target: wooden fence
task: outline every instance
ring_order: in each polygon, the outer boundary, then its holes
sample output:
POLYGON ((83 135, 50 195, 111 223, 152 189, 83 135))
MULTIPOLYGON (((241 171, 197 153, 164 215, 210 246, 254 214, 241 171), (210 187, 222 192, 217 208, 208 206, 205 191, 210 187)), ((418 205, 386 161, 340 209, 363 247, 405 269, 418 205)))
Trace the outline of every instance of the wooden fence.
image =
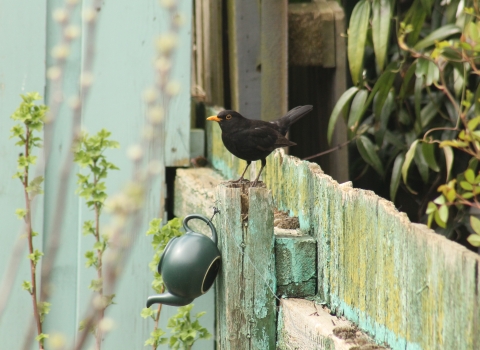
MULTIPOLYGON (((295 290, 284 289, 279 295, 291 297, 308 296, 325 305, 337 316, 342 316, 356 324, 378 343, 387 345, 394 349, 480 349, 480 256, 420 225, 410 223, 405 214, 398 212, 391 203, 368 191, 353 189, 349 183, 340 185, 323 173, 317 165, 285 155, 283 151, 277 151, 267 159, 266 171, 263 177, 267 189, 251 189, 247 192, 218 185, 221 178, 209 169, 181 170, 177 175, 175 212, 181 216, 186 211, 211 212, 211 207, 217 205, 221 211, 215 222, 222 241, 223 265, 217 284, 217 343, 222 349, 235 348, 257 348, 262 338, 267 344, 259 348, 273 348, 273 336, 279 339, 278 348, 290 348, 295 341, 293 335, 300 332, 288 322, 280 322, 277 336, 272 331, 274 318, 265 318, 273 309, 275 287, 285 274, 292 276, 288 285, 294 281, 295 290), (298 237, 275 236, 275 247, 288 250, 288 254, 276 252, 276 281, 272 277, 272 253, 273 213, 275 209, 286 211, 292 216, 298 217, 300 231, 312 239, 306 246, 316 246, 316 255, 306 254, 304 249, 294 249, 299 244, 298 237), (316 266, 316 289, 312 290, 308 269, 316 266), (295 263, 299 266, 286 272, 285 267, 295 263)), ((228 179, 236 178, 244 164, 226 151, 222 144, 218 125, 210 125, 208 129, 208 141, 209 159, 215 168, 228 179)), ((299 319, 295 327, 308 331, 299 319)), ((254 166, 250 174, 252 179, 256 171, 254 166)), ((209 115, 215 114, 216 110, 208 110, 209 115)), ((287 316, 283 312, 281 321, 287 316)))

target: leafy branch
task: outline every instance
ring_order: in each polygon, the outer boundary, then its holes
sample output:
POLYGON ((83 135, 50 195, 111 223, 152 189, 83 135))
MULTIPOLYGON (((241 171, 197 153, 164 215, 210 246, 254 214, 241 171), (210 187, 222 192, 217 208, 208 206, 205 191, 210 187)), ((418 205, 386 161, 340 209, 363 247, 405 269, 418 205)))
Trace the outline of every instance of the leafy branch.
POLYGON ((11 119, 20 122, 11 128, 11 134, 10 138, 15 138, 19 140, 15 144, 23 148, 23 152, 18 157, 17 162, 18 166, 13 178, 18 178, 21 182, 24 189, 24 195, 26 208, 18 208, 15 212, 18 218, 24 220, 29 252, 28 256, 30 263, 30 281, 23 281, 22 288, 28 292, 32 298, 33 310, 37 331, 36 341, 38 341, 39 349, 43 349, 43 340, 49 336, 43 333, 42 329, 42 325, 45 315, 49 313, 50 307, 50 303, 46 302, 39 302, 37 292, 37 266, 43 254, 43 253, 34 247, 33 238, 39 234, 33 230, 32 223, 32 216, 31 203, 35 196, 43 193, 42 184, 44 180, 42 175, 30 180, 30 166, 35 165, 37 157, 33 154, 34 148, 40 148, 42 139, 34 134, 43 131, 45 115, 48 109, 46 105, 36 105, 34 101, 41 100, 41 96, 36 92, 21 95, 22 101, 20 105, 15 112, 11 115, 11 119))
MULTIPOLYGON (((85 252, 86 262, 86 267, 94 267, 97 272, 97 278, 91 281, 89 288, 98 294, 100 302, 97 307, 98 311, 97 324, 104 318, 105 310, 109 305, 113 304, 114 294, 110 295, 104 295, 103 274, 103 255, 108 245, 108 236, 100 233, 100 217, 107 195, 105 181, 109 171, 119 169, 113 163, 108 162, 104 153, 108 149, 119 148, 119 143, 109 139, 111 133, 102 128, 96 135, 90 136, 84 132, 74 150, 74 161, 83 168, 88 168, 89 172, 86 174, 77 173, 78 178, 77 182, 78 186, 77 191, 80 197, 85 199, 88 208, 94 211, 94 220, 88 220, 84 222, 82 231, 83 235, 93 235, 95 239, 93 249, 85 252)), ((96 346, 97 350, 101 349, 102 333, 98 326, 92 325, 93 332, 96 338, 96 346)), ((86 327, 83 323, 80 328, 86 327)))
MULTIPOLYGON (((439 2, 431 0, 414 0, 407 6, 396 6, 395 0, 361 0, 355 5, 349 23, 347 48, 350 71, 354 85, 339 98, 331 115, 326 136, 330 143, 338 117, 344 112, 350 140, 355 139, 360 161, 354 162, 351 167, 352 177, 362 176, 370 166, 389 190, 389 198, 395 202, 399 191, 404 195, 396 202, 403 207, 408 207, 407 212, 413 221, 437 224, 439 233, 462 242, 467 232, 477 232, 468 217, 480 215, 473 210, 478 200, 476 192, 464 188, 476 185, 475 180, 478 174, 477 163, 466 158, 479 160, 478 123, 475 118, 480 117, 480 10, 475 1, 468 1, 461 5, 457 2, 439 2), (436 198, 437 192, 444 193, 448 187, 450 195, 436 198), (465 180, 466 175, 472 182, 465 180)), ((469 236, 468 241, 477 246, 476 236, 469 236)))

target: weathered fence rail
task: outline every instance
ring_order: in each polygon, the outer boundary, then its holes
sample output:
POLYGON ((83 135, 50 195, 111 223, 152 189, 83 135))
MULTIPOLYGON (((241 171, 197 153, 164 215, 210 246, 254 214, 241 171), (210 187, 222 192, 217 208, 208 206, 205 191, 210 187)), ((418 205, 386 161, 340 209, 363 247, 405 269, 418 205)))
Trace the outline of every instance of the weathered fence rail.
MULTIPOLYGON (((351 188, 349 184, 340 185, 323 173, 317 165, 286 156, 282 150, 268 157, 266 171, 263 178, 273 197, 272 205, 299 218, 300 230, 317 240, 317 283, 316 300, 325 302, 334 313, 345 316, 371 335, 379 343, 384 343, 395 349, 480 349, 480 256, 420 225, 410 223, 405 214, 397 212, 392 203, 377 196, 371 192, 351 188)), ((222 145, 218 125, 208 126, 208 148, 211 164, 228 178, 235 178, 244 164, 226 151, 222 145)), ((238 225, 241 221, 238 216, 228 213, 228 225, 238 225)), ((227 268, 232 268, 227 255, 223 261, 227 268)), ((226 222, 219 227, 220 233, 226 226, 226 222)), ((207 116, 216 113, 212 109, 207 116)), ((224 327, 221 321, 217 326, 224 327)), ((219 201, 225 205, 224 198, 219 201)))

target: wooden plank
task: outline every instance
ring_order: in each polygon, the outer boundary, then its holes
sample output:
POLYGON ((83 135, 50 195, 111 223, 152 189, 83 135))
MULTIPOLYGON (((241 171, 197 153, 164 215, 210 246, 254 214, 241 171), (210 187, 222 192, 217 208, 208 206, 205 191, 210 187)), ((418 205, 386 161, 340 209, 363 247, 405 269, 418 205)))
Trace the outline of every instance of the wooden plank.
POLYGON ((261 112, 261 119, 268 121, 275 120, 286 114, 288 107, 288 65, 287 61, 288 57, 288 20, 287 16, 288 10, 288 0, 262 0, 261 3, 261 112))
MULTIPOLYGON (((24 338, 32 317, 32 298, 21 286, 24 280, 30 280, 30 270, 27 255, 27 241, 18 237, 23 233, 24 222, 16 217, 15 212, 16 208, 25 208, 23 188, 19 180, 11 177, 17 170, 17 158, 21 150, 14 139, 9 139, 11 126, 18 124, 9 118, 21 102, 20 94, 36 91, 43 96, 45 87, 46 32, 47 2, 43 0, 33 2, 26 0, 13 1, 0 0, 0 147, 0 208, 2 224, 0 254, 0 282, 18 266, 18 271, 11 286, 12 292, 6 304, 5 313, 1 316, 0 331, 1 347, 7 349, 17 349, 23 345, 24 338), (18 239, 20 239, 19 245, 23 248, 14 266, 8 266, 18 239)), ((35 247, 42 251, 43 219, 43 196, 36 196, 35 209, 33 213, 33 228, 41 234, 34 241, 35 247)), ((6 298, 6 290, 2 289, 0 298, 6 298)), ((31 167, 30 171, 35 172, 35 167, 31 167)), ((42 155, 37 151, 36 156, 42 155)), ((40 263, 37 270, 40 271, 40 263)))
POLYGON ((277 287, 277 294, 286 297, 301 297, 312 296, 316 294, 317 279, 316 242, 312 237, 301 233, 297 230, 275 228, 275 256, 277 287))
MULTIPOLYGON (((121 150, 108 150, 107 157, 122 170, 110 173, 106 184, 109 194, 118 193, 129 179, 136 167, 125 154, 131 145, 137 144, 146 126, 147 112, 142 100, 142 92, 147 88, 154 85, 154 67, 150 64, 156 55, 155 42, 159 34, 166 34, 170 29, 171 14, 155 0, 149 0, 142 6, 126 1, 104 2, 99 10, 99 20, 96 44, 96 59, 94 69, 95 80, 83 113, 83 126, 92 134, 104 127, 112 132, 112 138, 120 142, 121 150)), ((116 327, 104 340, 104 348, 141 348, 153 329, 151 319, 142 319, 139 315, 147 296, 153 293, 150 284, 151 271, 147 268, 153 254, 149 239, 144 236, 151 218, 162 217, 160 193, 165 180, 160 174, 147 190, 141 223, 125 237, 133 246, 124 274, 116 292, 116 304, 108 308, 106 315, 114 320, 116 327)), ((187 1, 178 2, 178 12, 183 16, 183 23, 179 30, 170 79, 180 82, 180 93, 172 97, 165 115, 165 145, 159 136, 149 142, 143 154, 145 162, 156 160, 163 166, 189 165, 190 105, 190 79, 192 3, 187 1)), ((78 319, 81 320, 90 295, 88 288, 93 273, 83 268, 79 270, 79 282, 78 319)), ((176 312, 175 307, 163 307, 160 326, 165 331, 168 318, 176 312)), ((83 236, 78 247, 80 264, 83 265, 83 253, 94 244, 83 236)), ((91 214, 82 205, 80 222, 90 218, 91 214)), ((102 221, 102 226, 111 220, 105 212, 102 221)))
POLYGON ((248 190, 248 195, 237 188, 230 188, 220 184, 216 191, 216 197, 219 201, 221 214, 216 216, 215 223, 218 229, 223 262, 221 272, 216 281, 217 347, 221 349, 274 349, 276 340, 275 331, 276 314, 274 245, 272 200, 270 192, 263 188, 252 188, 248 190))
POLYGON ((302 299, 282 299, 278 325, 278 334, 279 340, 276 348, 281 350, 298 349, 339 350, 360 349, 386 349, 375 344, 366 334, 359 331, 354 324, 342 318, 330 315, 328 309, 324 309, 321 305, 316 305, 314 302, 302 299))
POLYGON ((210 104, 220 106, 224 105, 224 85, 223 52, 223 23, 224 19, 222 14, 224 3, 223 1, 201 1, 204 13, 204 32, 205 38, 204 42, 205 50, 205 69, 204 73, 205 87, 207 94, 206 99, 210 104))
POLYGON ((230 79, 232 102, 232 109, 236 110, 246 117, 252 119, 260 119, 261 113, 261 68, 259 60, 260 56, 260 7, 258 3, 253 1, 245 1, 227 0, 228 26, 228 39, 229 45, 228 49, 230 69, 230 79))
MULTIPOLYGON (((327 3, 334 15, 335 20, 334 25, 335 29, 334 33, 335 41, 335 68, 330 86, 332 90, 331 101, 336 103, 347 88, 347 70, 346 45, 346 39, 344 34, 346 33, 345 20, 345 13, 337 1, 328 1, 327 3)), ((339 150, 327 156, 329 173, 333 178, 340 182, 344 182, 349 180, 348 147, 344 147, 339 150)), ((347 126, 344 118, 339 118, 332 137, 332 146, 342 144, 347 141, 347 126)), ((333 109, 333 105, 330 107, 333 109)))

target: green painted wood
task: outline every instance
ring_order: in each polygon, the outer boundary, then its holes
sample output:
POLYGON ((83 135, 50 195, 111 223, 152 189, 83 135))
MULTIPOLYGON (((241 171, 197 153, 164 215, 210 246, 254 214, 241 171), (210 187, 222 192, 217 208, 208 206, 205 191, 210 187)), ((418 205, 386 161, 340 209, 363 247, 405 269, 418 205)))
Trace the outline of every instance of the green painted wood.
MULTIPOLYGON (((112 131, 112 138, 120 142, 121 149, 107 152, 111 161, 120 167, 120 171, 110 172, 107 184, 110 193, 116 193, 125 185, 134 170, 134 166, 127 156, 127 149, 138 142, 146 124, 146 108, 142 101, 142 92, 154 83, 152 60, 155 56, 155 40, 159 34, 167 32, 170 25, 170 15, 155 0, 151 0, 141 6, 127 1, 104 2, 99 13, 99 23, 96 49, 97 55, 94 70, 95 81, 83 115, 83 127, 93 134, 103 127, 112 131)), ((140 312, 146 301, 146 297, 152 294, 151 275, 148 265, 153 255, 149 237, 144 236, 150 220, 163 215, 160 211, 160 192, 164 179, 157 177, 147 192, 141 225, 135 227, 127 236, 130 244, 134 245, 124 272, 125 276, 121 281, 116 292, 116 304, 107 309, 107 316, 113 319, 116 326, 104 341, 106 349, 133 348, 143 348, 143 344, 153 329, 152 320, 140 318, 140 312)), ((147 161, 155 159, 166 165, 184 165, 188 163, 189 149, 190 91, 189 87, 190 71, 190 49, 191 3, 186 0, 179 3, 179 13, 184 17, 184 24, 180 30, 172 75, 172 79, 180 81, 181 85, 180 95, 172 97, 169 103, 167 116, 176 116, 166 118, 165 146, 156 138, 150 142, 144 155, 147 161)), ((79 310, 84 310, 90 294, 87 288, 93 276, 92 271, 79 269, 79 310)), ((167 319, 177 311, 175 307, 163 307, 160 327, 169 333, 166 327, 167 319)), ((88 237, 82 237, 80 244, 80 265, 84 263, 82 258, 85 250, 90 249, 93 243, 88 237)), ((82 204, 81 221, 91 219, 91 215, 82 204)), ((106 214, 102 223, 107 224, 110 220, 106 214)), ((78 321, 84 316, 80 312, 78 321)), ((206 309, 199 306, 198 311, 206 309)))
MULTIPOLYGON (((370 192, 351 188, 350 183, 340 185, 322 172, 318 166, 286 155, 280 149, 268 157, 263 179, 273 195, 273 202, 278 209, 299 217, 300 229, 317 239, 318 268, 318 286, 317 299, 326 303, 330 309, 356 323, 379 343, 385 342, 393 349, 480 349, 480 256, 422 226, 410 223, 405 214, 398 212, 391 203, 370 192)), ((222 145, 218 126, 207 124, 208 155, 211 162, 227 179, 235 179, 244 164, 232 158, 222 145)))
POLYGON ((277 293, 285 297, 304 297, 316 295, 317 277, 317 265, 316 256, 317 250, 315 240, 310 236, 296 233, 295 230, 289 230, 275 229, 275 256, 277 287, 277 293))
POLYGON ((215 224, 219 233, 220 247, 222 254, 222 267, 216 282, 216 312, 217 326, 216 335, 217 349, 275 349, 276 337, 275 333, 276 313, 276 300, 274 294, 276 289, 275 276, 273 221, 272 200, 270 191, 262 188, 253 188, 244 193, 238 188, 230 188, 220 184, 216 191, 216 198, 219 202, 219 208, 221 212, 215 219, 215 224))
MULTIPOLYGON (((108 192, 112 195, 120 190, 135 169, 126 155, 128 147, 137 142, 144 131, 146 120, 146 107, 142 100, 143 91, 154 84, 155 38, 169 29, 171 15, 154 0, 150 0, 141 6, 123 0, 103 3, 97 10, 99 24, 97 33, 94 84, 82 114, 83 125, 88 132, 95 133, 103 127, 112 131, 112 137, 120 142, 122 149, 109 151, 110 160, 122 169, 118 172, 112 172, 107 181, 108 192)), ((2 160, 0 171, 0 205, 4 230, 0 234, 2 245, 0 249, 0 279, 5 276, 11 250, 23 224, 15 218, 14 212, 17 207, 24 207, 21 184, 10 177, 15 171, 18 152, 13 141, 8 139, 12 123, 8 117, 20 103, 19 93, 38 90, 51 103, 53 99, 53 84, 45 80, 46 68, 54 63, 49 54, 59 40, 62 30, 52 19, 52 11, 65 5, 64 1, 54 0, 30 2, 24 1, 0 0, 0 116, 0 153, 2 160)), ((81 235, 81 223, 92 216, 74 193, 76 167, 71 165, 72 176, 67 185, 62 242, 52 274, 53 292, 51 313, 46 317, 45 331, 51 334, 60 333, 70 342, 75 341, 80 320, 84 317, 86 306, 91 294, 88 286, 95 272, 84 268, 84 252, 92 247, 93 241, 81 235)), ((106 337, 104 349, 142 348, 154 324, 139 317, 147 296, 152 294, 148 264, 153 253, 150 246, 150 239, 144 236, 149 220, 164 214, 160 210, 160 190, 165 178, 159 176, 148 190, 141 224, 129 233, 127 238, 132 245, 136 243, 128 260, 124 278, 120 284, 115 305, 106 314, 115 321, 114 331, 106 337)), ((180 28, 171 79, 180 82, 180 93, 171 99, 166 121, 166 145, 158 138, 154 139, 144 154, 146 160, 155 159, 166 165, 187 165, 189 161, 191 33, 192 2, 180 0, 178 11, 182 16, 184 24, 180 28)), ((36 239, 38 248, 49 239, 53 219, 58 213, 55 200, 59 179, 59 171, 70 148, 71 111, 67 105, 70 98, 78 93, 79 79, 85 59, 85 40, 81 37, 73 42, 66 66, 63 94, 65 104, 61 109, 52 134, 44 135, 52 141, 52 156, 46 167, 45 197, 38 196, 35 218, 35 227, 44 236, 36 239)), ((19 258, 22 265, 0 327, 1 348, 19 349, 31 315, 31 298, 21 288, 21 282, 29 277, 26 249, 19 258)), ((211 296, 197 299, 194 312, 212 309, 202 321, 213 334, 213 301, 211 296)), ((78 25, 81 33, 85 35, 80 18, 81 11, 90 7, 93 1, 82 1, 71 18, 72 23, 78 25)), ((176 313, 176 308, 164 307, 160 325, 166 331, 167 318, 176 313)), ((213 340, 197 343, 193 349, 213 348, 213 340)), ((107 213, 102 220, 102 226, 110 221, 107 213)))
MULTIPOLYGON (((17 158, 20 150, 13 139, 9 139, 11 127, 15 124, 9 117, 18 106, 21 100, 19 94, 36 91, 43 95, 45 84, 45 49, 46 35, 45 31, 46 9, 46 1, 37 1, 33 2, 26 0, 13 1, 1 0, 0 5, 0 155, 1 162, 0 171, 0 215, 2 228, 0 232, 1 241, 0 250, 0 282, 8 275, 9 264, 15 244, 23 232, 23 221, 18 220, 15 214, 16 208, 25 208, 23 192, 23 187, 18 179, 12 179, 12 175, 17 171, 17 158)), ((27 256, 27 240, 22 238, 20 244, 24 248, 15 265, 19 268, 17 276, 12 287, 12 293, 6 305, 5 313, 0 321, 0 331, 1 347, 7 349, 17 349, 21 347, 27 328, 23 325, 28 325, 31 319, 32 309, 31 297, 21 286, 23 280, 30 280, 29 263, 27 256)), ((38 195, 33 214, 35 230, 42 234, 43 216, 43 197, 38 195)), ((41 237, 36 237, 35 244, 38 249, 43 249, 41 237)), ((0 290, 2 299, 6 296, 5 290, 0 290)))
MULTIPOLYGON (((51 297, 51 310, 44 323, 46 332, 63 334, 67 339, 74 340, 78 333, 78 325, 76 321, 78 309, 78 292, 85 289, 79 289, 77 271, 84 268, 83 253, 79 250, 81 237, 79 230, 79 200, 75 194, 76 184, 74 174, 78 171, 78 167, 71 166, 71 175, 67 186, 66 205, 63 209, 65 217, 59 251, 53 267, 51 282, 53 286, 53 293, 51 297)), ((51 155, 45 170, 45 184, 44 191, 45 213, 44 234, 43 239, 45 246, 50 239, 53 226, 53 221, 60 209, 56 204, 61 170, 71 148, 72 136, 72 113, 67 101, 78 94, 78 83, 81 71, 82 47, 81 36, 70 44, 70 55, 65 67, 63 86, 63 98, 65 102, 59 111, 52 133, 45 131, 45 138, 51 140, 51 155)), ((64 0, 49 0, 48 3, 46 27, 47 33, 46 49, 47 67, 54 65, 55 61, 50 54, 55 46, 60 42, 63 32, 61 26, 53 20, 53 11, 64 6, 64 0)), ((71 24, 78 26, 80 32, 82 27, 81 14, 81 5, 77 5, 76 10, 70 18, 71 24)), ((50 80, 46 86, 45 96, 49 106, 53 105, 55 90, 50 80)))

